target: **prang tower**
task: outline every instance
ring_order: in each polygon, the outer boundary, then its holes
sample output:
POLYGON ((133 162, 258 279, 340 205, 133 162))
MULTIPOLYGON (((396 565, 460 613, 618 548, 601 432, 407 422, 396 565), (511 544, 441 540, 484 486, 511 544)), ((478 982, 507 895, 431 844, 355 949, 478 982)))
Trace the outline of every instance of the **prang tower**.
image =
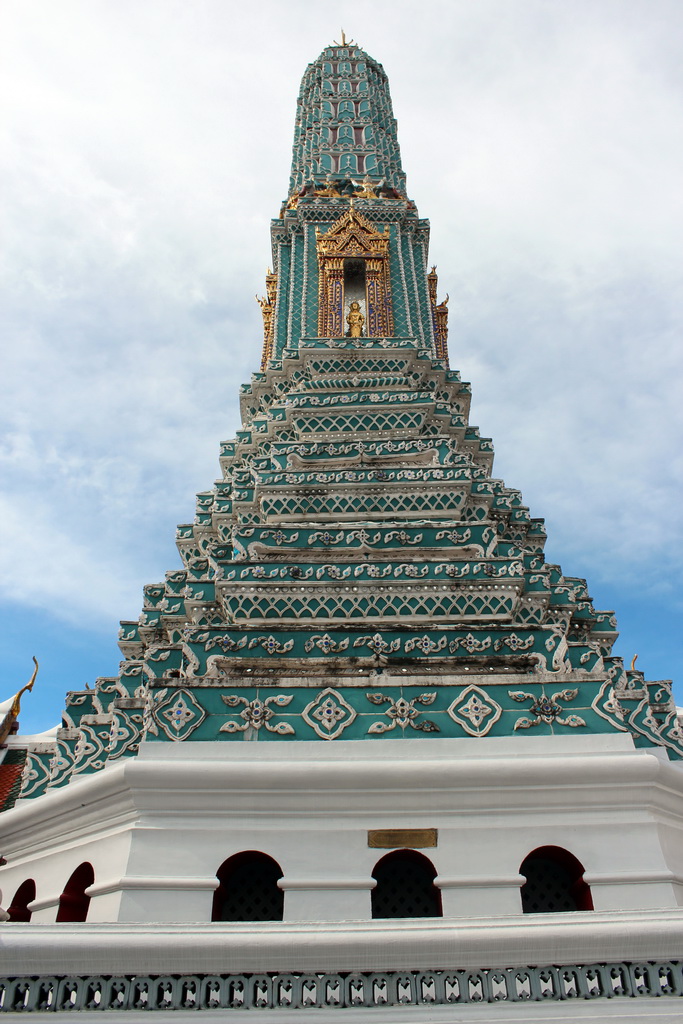
MULTIPOLYGON (((220 448, 221 479, 198 496, 195 521, 177 528, 182 566, 145 588, 142 615, 120 627, 121 671, 88 689, 70 692, 57 736, 9 739, 11 768, 25 758, 19 800, 4 816, 2 885, 16 921, 138 922, 137 961, 126 945, 88 946, 83 930, 63 930, 40 946, 47 974, 65 941, 85 974, 176 973, 253 976, 285 970, 301 984, 306 970, 341 978, 349 970, 403 971, 414 1002, 433 984, 446 1002, 443 972, 575 963, 577 927, 588 950, 575 984, 588 984, 585 964, 670 957, 681 935, 681 777, 682 735, 668 681, 650 682, 610 653, 617 633, 613 612, 594 610, 585 582, 544 561, 544 521, 531 517, 520 493, 493 475, 493 444, 469 423, 470 387, 447 362, 447 301, 438 302, 436 273, 428 258, 429 225, 408 196, 385 71, 367 53, 342 39, 306 69, 298 99, 289 194, 271 228, 272 262, 261 304, 264 328, 261 368, 240 391, 242 430, 220 448), (204 944, 204 961, 188 950, 190 922, 204 944), (159 955, 154 921, 176 938, 159 955)), ((555 966, 554 993, 564 999, 555 966)))

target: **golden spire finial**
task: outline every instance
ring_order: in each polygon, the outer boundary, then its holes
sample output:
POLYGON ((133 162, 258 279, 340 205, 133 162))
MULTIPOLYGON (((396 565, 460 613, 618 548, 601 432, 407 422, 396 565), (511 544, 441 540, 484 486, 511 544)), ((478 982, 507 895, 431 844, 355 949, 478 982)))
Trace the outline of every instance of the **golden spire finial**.
POLYGON ((35 665, 35 668, 29 682, 15 695, 11 706, 0 723, 0 744, 3 744, 10 734, 13 726, 17 719, 20 709, 20 701, 24 692, 32 690, 38 671, 38 662, 34 655, 32 659, 35 665))
POLYGON ((343 28, 341 30, 341 42, 333 41, 335 45, 340 46, 347 47, 345 46, 355 45, 353 39, 347 40, 343 28))

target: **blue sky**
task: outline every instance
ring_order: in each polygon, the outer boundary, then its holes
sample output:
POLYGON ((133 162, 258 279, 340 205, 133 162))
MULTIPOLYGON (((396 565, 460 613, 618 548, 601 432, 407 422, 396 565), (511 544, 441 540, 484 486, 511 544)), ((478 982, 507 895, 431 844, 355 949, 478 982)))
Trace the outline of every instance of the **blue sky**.
MULTIPOLYGON (((32 653, 42 661, 36 691, 24 702, 22 732, 42 730, 58 721, 65 691, 118 669, 117 621, 139 616, 142 587, 180 564, 173 542, 175 524, 192 520, 195 494, 218 476, 218 445, 238 428, 237 389, 260 362, 260 313, 254 298, 270 260, 268 226, 287 190, 296 95, 305 66, 341 29, 328 5, 306 3, 146 0, 5 0, 1 38, 3 226, 0 439, 0 600, 3 616, 1 697, 28 680, 32 653)), ((615 608, 622 634, 616 649, 654 679, 674 677, 683 704, 681 435, 683 171, 683 8, 677 0, 468 0, 358 3, 344 4, 344 29, 384 65, 389 75, 410 194, 432 225, 431 254, 450 299, 450 360, 473 385, 472 421, 496 444, 495 474, 521 490, 533 514, 547 518, 547 554, 568 575, 586 576, 597 607, 615 608)))

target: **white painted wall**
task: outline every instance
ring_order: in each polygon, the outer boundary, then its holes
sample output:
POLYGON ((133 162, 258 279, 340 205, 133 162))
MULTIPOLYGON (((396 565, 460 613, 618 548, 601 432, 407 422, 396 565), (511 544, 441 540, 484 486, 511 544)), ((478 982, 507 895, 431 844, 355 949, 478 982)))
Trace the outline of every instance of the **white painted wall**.
POLYGON ((88 921, 209 922, 218 866, 236 852, 253 849, 268 853, 282 866, 286 921, 369 921, 373 866, 386 851, 367 848, 367 830, 381 828, 438 828, 438 847, 422 851, 436 866, 445 918, 499 917, 521 913, 519 867, 526 854, 540 845, 564 846, 584 864, 597 912, 679 907, 683 882, 680 835, 683 824, 683 770, 651 750, 633 750, 629 736, 567 736, 468 740, 416 739, 347 742, 143 744, 140 756, 20 805, 2 815, 3 853, 9 863, 0 872, 6 905, 23 879, 33 877, 37 885, 33 922, 54 922, 60 893, 74 868, 88 860, 96 872, 88 921))

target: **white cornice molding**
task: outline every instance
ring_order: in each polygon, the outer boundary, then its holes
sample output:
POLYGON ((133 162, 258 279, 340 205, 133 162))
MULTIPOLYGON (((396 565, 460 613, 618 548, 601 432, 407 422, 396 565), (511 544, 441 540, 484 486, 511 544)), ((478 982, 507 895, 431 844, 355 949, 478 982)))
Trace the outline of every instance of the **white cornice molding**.
POLYGON ((608 872, 586 872, 583 877, 585 882, 590 886, 597 885, 617 885, 658 883, 671 884, 683 884, 683 878, 667 870, 657 871, 644 871, 608 872))
POLYGON ((298 879, 285 877, 277 881, 278 887, 284 891, 315 891, 338 890, 361 890, 370 891, 378 884, 373 877, 353 878, 302 878, 298 879))
POLYGON ((153 876, 134 876, 130 875, 107 879, 102 882, 96 882, 85 890, 88 896, 94 897, 116 892, 124 892, 128 890, 134 890, 175 891, 179 890, 194 891, 213 891, 219 886, 219 880, 215 875, 210 877, 172 876, 157 875, 153 876))
POLYGON ((450 820, 456 807, 458 815, 477 820, 493 812, 507 817, 524 812, 532 818, 560 809, 565 824, 602 812, 617 820, 673 816, 683 819, 683 772, 654 752, 630 749, 618 744, 601 751, 578 736, 576 743, 518 742, 516 756, 510 758, 510 744, 472 739, 467 742, 468 758, 463 744, 398 741, 388 750, 369 750, 367 741, 337 745, 318 742, 305 744, 300 752, 291 743, 281 752, 271 750, 276 744, 258 744, 268 752, 248 750, 256 744, 217 745, 223 749, 193 749, 194 744, 152 744, 156 749, 95 774, 79 777, 68 785, 3 813, 3 856, 29 858, 45 850, 61 849, 144 825, 198 827, 221 805, 232 818, 252 811, 256 795, 260 815, 269 814, 280 820, 288 816, 319 820, 335 813, 345 820, 362 809, 359 820, 362 828, 370 817, 392 824, 400 807, 402 818, 419 819, 425 791, 430 793, 429 811, 450 820), (353 796, 362 793, 361 804, 353 796))
POLYGON ((556 964, 677 959, 683 944, 683 914, 678 908, 651 911, 563 913, 463 919, 456 923, 442 919, 351 922, 265 922, 254 925, 217 922, 202 924, 29 924, 7 923, 0 926, 4 974, 225 973, 302 970, 325 971, 357 970, 368 964, 375 970, 474 968, 485 966, 525 966, 529 964, 556 964))
POLYGON ((525 876, 518 874, 503 876, 479 875, 447 876, 437 875, 434 879, 434 885, 441 889, 454 888, 473 888, 512 887, 518 889, 527 881, 525 876))

